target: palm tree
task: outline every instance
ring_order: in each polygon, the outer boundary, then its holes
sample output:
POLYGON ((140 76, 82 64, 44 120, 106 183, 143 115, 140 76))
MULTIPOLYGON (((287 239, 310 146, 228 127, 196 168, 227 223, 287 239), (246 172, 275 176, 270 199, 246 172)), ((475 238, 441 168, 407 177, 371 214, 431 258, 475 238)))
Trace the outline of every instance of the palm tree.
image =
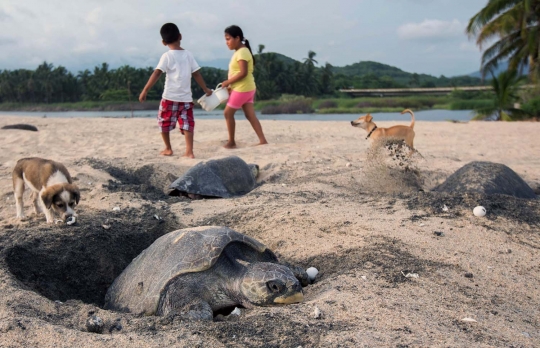
POLYGON ((501 61, 509 60, 509 70, 519 70, 528 64, 531 79, 536 80, 540 75, 539 59, 540 45, 540 0, 489 0, 487 5, 483 9, 470 19, 466 32, 471 36, 476 36, 476 43, 481 49, 486 44, 494 39, 499 39, 485 50, 482 57, 482 71, 484 75, 489 71, 498 66, 501 61))
POLYGON ((314 67, 315 64, 319 64, 318 63, 314 58, 316 55, 316 53, 315 52, 310 50, 308 53, 308 58, 304 58, 304 64, 308 65, 309 66, 314 67))
POLYGON ((329 63, 327 62, 324 67, 321 68, 320 83, 321 89, 321 93, 324 94, 331 94, 333 91, 333 66, 329 63))
POLYGON ((515 70, 509 70, 503 72, 496 77, 492 74, 492 84, 495 94, 492 106, 481 108, 475 110, 476 114, 472 120, 493 119, 500 121, 510 121, 522 118, 529 115, 524 111, 514 107, 514 103, 518 101, 517 90, 520 84, 524 80, 524 76, 519 76, 515 70))

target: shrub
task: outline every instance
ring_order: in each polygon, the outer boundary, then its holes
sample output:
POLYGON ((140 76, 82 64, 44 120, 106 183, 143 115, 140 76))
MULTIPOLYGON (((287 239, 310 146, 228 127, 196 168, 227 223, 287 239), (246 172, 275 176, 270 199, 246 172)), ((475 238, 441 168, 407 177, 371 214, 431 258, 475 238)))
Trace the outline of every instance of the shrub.
POLYGON ((322 101, 318 106, 319 110, 320 109, 337 108, 338 104, 335 101, 331 100, 324 100, 326 101, 322 101))
POLYGON ((421 102, 423 105, 424 106, 429 107, 427 108, 432 108, 437 102, 436 100, 432 99, 424 99, 426 100, 421 100, 421 102))
POLYGON ((522 109, 527 112, 533 117, 537 117, 540 116, 540 97, 536 97, 534 98, 529 100, 522 105, 522 109))
POLYGON ((482 109, 492 107, 494 102, 491 100, 461 100, 459 101, 455 101, 450 104, 450 110, 471 110, 482 109))
POLYGON ((276 114, 282 114, 281 109, 279 105, 266 105, 268 106, 264 106, 261 110, 261 114, 267 114, 271 115, 276 114))
MULTIPOLYGON (((127 89, 110 89, 105 91, 101 94, 99 98, 104 101, 128 101, 130 97, 129 93, 127 89)), ((134 100, 136 99, 135 96, 131 95, 131 99, 134 100)))
POLYGON ((264 114, 288 114, 309 113, 313 113, 314 111, 311 105, 313 103, 308 98, 303 100, 296 100, 284 103, 277 105, 269 105, 262 108, 261 113, 264 114))
POLYGON ((358 108, 362 108, 373 107, 373 103, 368 101, 363 101, 359 103, 355 106, 358 108))

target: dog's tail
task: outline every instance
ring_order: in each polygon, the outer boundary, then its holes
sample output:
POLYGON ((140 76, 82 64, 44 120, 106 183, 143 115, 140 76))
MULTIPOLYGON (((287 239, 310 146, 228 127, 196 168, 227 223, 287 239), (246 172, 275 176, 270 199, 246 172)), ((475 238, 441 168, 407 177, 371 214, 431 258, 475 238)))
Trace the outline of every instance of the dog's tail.
POLYGON ((411 115, 412 119, 412 121, 410 127, 411 129, 414 128, 415 122, 415 117, 413 112, 409 109, 406 109, 400 113, 402 114, 409 113, 411 115))

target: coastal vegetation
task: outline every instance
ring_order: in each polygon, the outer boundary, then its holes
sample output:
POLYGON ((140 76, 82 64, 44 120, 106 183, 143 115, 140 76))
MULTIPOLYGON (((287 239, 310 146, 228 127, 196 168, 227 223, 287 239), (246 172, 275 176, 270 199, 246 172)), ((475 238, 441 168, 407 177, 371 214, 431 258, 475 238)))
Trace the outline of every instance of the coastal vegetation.
POLYGON ((487 44, 491 45, 483 52, 481 70, 484 76, 493 71, 500 63, 508 61, 508 70, 523 71, 524 67, 528 68, 530 81, 537 82, 540 75, 539 58, 540 52, 540 0, 489 0, 485 7, 471 18, 466 30, 470 37, 476 37, 476 43, 482 50, 487 44))
POLYGON ((488 119, 493 119, 499 121, 509 121, 527 118, 529 114, 528 112, 516 107, 519 100, 518 92, 519 84, 526 79, 522 76, 519 76, 515 70, 508 70, 501 73, 496 77, 492 76, 492 84, 494 92, 493 100, 487 105, 479 108, 475 108, 476 114, 473 119, 479 120, 488 119))
MULTIPOLYGON (((363 100, 349 98, 338 91, 344 88, 392 88, 458 86, 481 85, 482 81, 478 78, 466 76, 449 78, 405 72, 397 68, 374 62, 360 62, 344 67, 335 67, 328 63, 317 67, 316 53, 310 50, 302 63, 278 53, 264 53, 264 46, 260 44, 256 57, 257 61, 255 75, 258 87, 257 101, 290 102, 290 96, 303 97, 316 101, 335 99, 336 106, 329 105, 320 109, 367 108, 387 108, 398 107, 393 99, 377 100, 373 99, 363 100)), ((136 68, 126 65, 112 70, 107 63, 74 74, 63 67, 44 62, 35 69, 0 70, 0 110, 35 107, 38 105, 45 109, 58 109, 74 107, 83 109, 110 108, 116 103, 121 105, 136 104, 139 94, 154 68, 136 68)), ((226 71, 210 67, 202 67, 202 73, 208 86, 212 87, 226 79, 226 71)), ((159 100, 163 91, 164 79, 163 77, 149 93, 148 100, 159 100)), ((193 96, 198 96, 203 94, 198 85, 193 83, 193 96)), ((311 108, 319 109, 319 102, 311 108)), ((422 106, 430 106, 426 101, 422 106)))
POLYGON ((482 50, 486 44, 491 45, 483 51, 481 70, 483 76, 491 75, 491 81, 494 92, 492 102, 484 107, 474 108, 476 112, 475 119, 490 119, 510 121, 522 119, 540 115, 540 101, 538 97, 538 86, 540 74, 539 60, 540 50, 540 0, 489 0, 485 7, 471 18, 466 30, 470 37, 476 37, 476 43, 482 50), (534 93, 520 91, 519 86, 523 84, 526 79, 523 75, 524 69, 528 69, 528 81, 537 86, 533 89, 534 93), (508 68, 496 76, 494 71, 502 63, 507 64, 508 68))

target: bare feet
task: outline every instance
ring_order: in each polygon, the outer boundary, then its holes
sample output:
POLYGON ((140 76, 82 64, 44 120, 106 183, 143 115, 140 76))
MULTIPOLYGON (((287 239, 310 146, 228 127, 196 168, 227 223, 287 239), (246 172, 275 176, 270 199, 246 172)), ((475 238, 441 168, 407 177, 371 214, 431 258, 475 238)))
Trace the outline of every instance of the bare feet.
POLYGON ((232 149, 236 148, 236 144, 237 143, 228 141, 223 147, 227 149, 232 149))
POLYGON ((252 146, 255 146, 266 145, 269 143, 265 141, 263 142, 261 142, 257 144, 253 144, 252 146))
POLYGON ((195 158, 195 157, 193 153, 185 153, 185 154, 181 156, 184 158, 193 158, 191 159, 195 158))
POLYGON ((173 154, 173 153, 172 149, 166 149, 162 151, 161 150, 160 155, 165 156, 172 156, 173 154))

